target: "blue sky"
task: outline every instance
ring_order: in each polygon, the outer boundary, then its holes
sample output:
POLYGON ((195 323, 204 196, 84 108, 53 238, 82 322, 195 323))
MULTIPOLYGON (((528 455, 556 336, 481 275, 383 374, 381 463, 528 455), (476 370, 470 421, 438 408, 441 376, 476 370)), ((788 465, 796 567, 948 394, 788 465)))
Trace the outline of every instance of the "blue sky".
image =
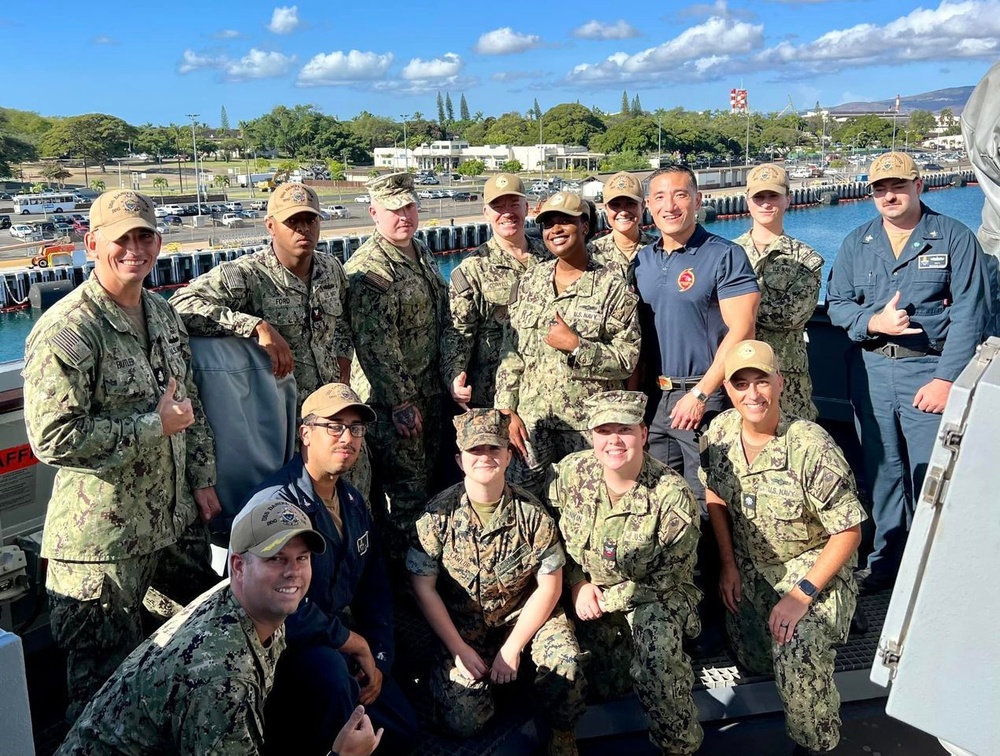
POLYGON ((363 110, 398 119, 417 111, 436 118, 436 92, 450 92, 456 113, 463 92, 472 111, 494 116, 510 110, 528 111, 536 97, 542 109, 573 100, 609 111, 619 110, 622 90, 639 95, 644 108, 726 109, 731 87, 745 86, 753 110, 780 111, 791 101, 797 109, 856 100, 884 99, 952 86, 974 85, 1000 55, 1000 0, 938 0, 923 4, 901 0, 718 0, 708 3, 547 3, 506 0, 502 2, 339 2, 304 0, 289 4, 211 0, 102 5, 54 0, 0 3, 4 82, 0 105, 57 116, 104 111, 136 124, 186 122, 186 113, 200 113, 200 120, 217 127, 223 105, 233 126, 279 105, 312 104, 325 113, 347 120, 363 110))

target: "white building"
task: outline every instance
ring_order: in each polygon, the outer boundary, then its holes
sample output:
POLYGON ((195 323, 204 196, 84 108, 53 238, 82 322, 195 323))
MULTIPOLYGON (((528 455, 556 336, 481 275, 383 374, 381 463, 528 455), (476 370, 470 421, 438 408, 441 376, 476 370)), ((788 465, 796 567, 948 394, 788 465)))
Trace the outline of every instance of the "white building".
POLYGON ((374 153, 375 168, 430 170, 449 172, 455 170, 459 164, 469 160, 481 160, 485 165, 487 171, 499 171, 504 163, 510 160, 516 160, 521 163, 523 169, 532 171, 542 169, 559 171, 596 169, 605 154, 591 153, 585 147, 554 144, 527 146, 495 145, 472 146, 464 140, 440 140, 414 148, 375 148, 374 153))

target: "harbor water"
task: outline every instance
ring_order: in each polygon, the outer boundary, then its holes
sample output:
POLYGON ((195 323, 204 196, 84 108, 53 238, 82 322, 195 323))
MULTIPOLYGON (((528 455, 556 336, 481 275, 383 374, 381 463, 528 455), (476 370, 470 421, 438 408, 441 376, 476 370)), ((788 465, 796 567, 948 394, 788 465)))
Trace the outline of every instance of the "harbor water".
MULTIPOLYGON (((786 232, 815 248, 825 259, 824 282, 842 241, 849 231, 875 216, 875 211, 870 201, 856 201, 832 205, 816 205, 789 210, 785 218, 786 232)), ((923 202, 940 213, 954 217, 974 230, 979 228, 984 198, 983 192, 977 185, 965 187, 941 189, 923 194, 923 202)), ((29 309, 16 312, 0 313, 0 363, 22 360, 26 337, 40 312, 29 309)), ((726 238, 735 238, 751 228, 749 216, 718 220, 706 225, 709 230, 726 238)), ((438 263, 446 280, 463 255, 455 254, 438 258, 438 263)))

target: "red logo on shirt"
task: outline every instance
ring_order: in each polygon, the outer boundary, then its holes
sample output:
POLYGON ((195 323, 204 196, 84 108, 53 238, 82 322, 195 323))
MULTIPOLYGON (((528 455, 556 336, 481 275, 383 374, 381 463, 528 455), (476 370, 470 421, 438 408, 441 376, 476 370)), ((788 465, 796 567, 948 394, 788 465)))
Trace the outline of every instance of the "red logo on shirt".
POLYGON ((695 284, 695 276, 693 268, 687 268, 680 273, 677 280, 679 291, 684 292, 690 289, 695 284))

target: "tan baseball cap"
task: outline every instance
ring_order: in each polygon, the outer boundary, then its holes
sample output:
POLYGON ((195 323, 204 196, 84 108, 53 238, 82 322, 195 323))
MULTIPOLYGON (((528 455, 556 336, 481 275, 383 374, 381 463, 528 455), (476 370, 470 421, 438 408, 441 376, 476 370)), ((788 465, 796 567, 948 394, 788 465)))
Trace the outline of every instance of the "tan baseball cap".
POLYGON ((456 429, 456 437, 458 448, 462 450, 466 450, 485 445, 507 448, 509 441, 509 429, 510 417, 495 409, 487 408, 475 408, 453 418, 453 423, 456 429))
POLYGON ((318 196, 312 188, 300 183, 290 182, 282 184, 275 188, 268 202, 267 211, 267 217, 272 217, 278 222, 282 222, 292 216, 302 212, 309 212, 317 215, 321 215, 318 196))
POLYGON ((389 174, 373 179, 366 184, 372 202, 391 210, 399 209, 417 201, 412 173, 404 172, 389 174))
POLYGON ((591 397, 585 402, 585 406, 589 413, 588 428, 593 429, 606 424, 636 425, 643 422, 648 398, 643 392, 619 390, 601 392, 591 397))
POLYGON ((536 221, 541 223, 544 216, 548 214, 561 213, 569 216, 578 217, 584 215, 589 216, 589 210, 585 201, 576 193, 565 191, 560 191, 547 198, 536 216, 536 221))
POLYGON ((878 181, 885 179, 898 179, 915 180, 920 178, 919 168, 909 154, 898 152, 890 152, 879 156, 872 162, 868 176, 868 184, 872 185, 878 181))
POLYGON ((156 232, 156 220, 153 201, 146 195, 130 190, 117 189, 103 192, 89 210, 90 226, 91 232, 101 229, 105 236, 114 240, 119 239, 131 230, 137 228, 143 228, 156 232))
POLYGON ((778 372, 778 364, 772 347, 765 342, 753 340, 745 340, 733 346, 727 355, 724 364, 724 374, 727 381, 740 370, 749 368, 759 370, 768 374, 774 374, 778 372))
POLYGON ((526 197, 523 182, 518 176, 508 173, 500 173, 488 179, 484 188, 484 200, 485 204, 489 204, 499 197, 509 195, 515 195, 521 197, 526 197))
POLYGON ((754 167, 750 172, 747 179, 747 195, 752 197, 758 193, 768 191, 784 195, 789 194, 789 180, 786 171, 781 167, 772 163, 766 163, 754 167))
POLYGON ((260 502, 237 515, 233 522, 230 538, 230 553, 237 554, 249 552, 259 557, 270 557, 275 555, 294 537, 301 535, 313 553, 323 553, 326 548, 325 540, 320 533, 313 529, 308 516, 295 505, 281 499, 271 499, 260 502))
POLYGON ((376 422, 377 416, 373 409, 361 401, 360 397, 345 383, 330 383, 321 387, 309 395, 303 403, 301 410, 301 414, 303 418, 313 415, 319 417, 330 418, 349 407, 357 408, 366 422, 376 422))
POLYGON ((623 196, 641 202, 644 198, 641 182, 635 176, 628 172, 622 171, 611 176, 605 183, 603 189, 603 200, 605 205, 613 199, 623 196))

